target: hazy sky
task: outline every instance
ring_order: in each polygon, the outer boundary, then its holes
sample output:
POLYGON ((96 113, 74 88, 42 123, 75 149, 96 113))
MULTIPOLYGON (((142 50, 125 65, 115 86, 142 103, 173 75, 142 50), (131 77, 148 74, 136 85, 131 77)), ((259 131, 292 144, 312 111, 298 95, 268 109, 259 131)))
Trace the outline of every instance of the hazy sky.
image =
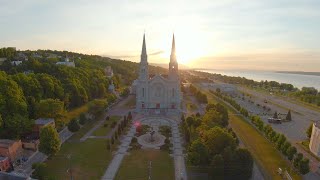
POLYGON ((141 49, 143 32, 146 31, 146 40, 150 63, 168 63, 173 31, 175 33, 178 61, 193 67, 240 69, 292 70, 313 71, 320 71, 320 0, 194 0, 190 1, 160 0, 140 1, 136 0, 5 0, 0 0, 0 46, 14 46, 20 49, 49 49, 64 50, 115 57, 138 62, 141 49))

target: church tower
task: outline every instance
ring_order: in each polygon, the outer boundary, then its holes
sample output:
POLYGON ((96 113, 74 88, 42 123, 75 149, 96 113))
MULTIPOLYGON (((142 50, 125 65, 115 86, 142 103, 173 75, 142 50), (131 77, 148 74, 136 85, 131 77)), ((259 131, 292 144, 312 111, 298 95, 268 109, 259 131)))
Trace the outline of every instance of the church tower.
POLYGON ((139 80, 145 81, 148 80, 148 64, 146 46, 145 37, 145 33, 143 37, 143 42, 141 56, 140 64, 139 75, 139 80))
POLYGON ((174 34, 173 35, 172 46, 170 58, 169 67, 169 78, 172 79, 174 78, 178 78, 178 63, 176 57, 175 39, 174 34))

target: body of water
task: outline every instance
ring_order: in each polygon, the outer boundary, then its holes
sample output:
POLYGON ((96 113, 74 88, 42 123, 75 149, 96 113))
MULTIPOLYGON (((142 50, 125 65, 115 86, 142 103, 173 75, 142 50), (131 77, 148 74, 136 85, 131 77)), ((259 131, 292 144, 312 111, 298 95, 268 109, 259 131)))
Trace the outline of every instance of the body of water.
POLYGON ((254 71, 246 70, 248 71, 242 70, 199 70, 199 71, 211 73, 215 73, 230 76, 243 77, 257 81, 265 80, 270 81, 276 81, 282 83, 288 83, 294 85, 294 86, 299 88, 306 87, 314 87, 319 90, 320 90, 320 76, 310 75, 295 74, 266 71, 254 71))

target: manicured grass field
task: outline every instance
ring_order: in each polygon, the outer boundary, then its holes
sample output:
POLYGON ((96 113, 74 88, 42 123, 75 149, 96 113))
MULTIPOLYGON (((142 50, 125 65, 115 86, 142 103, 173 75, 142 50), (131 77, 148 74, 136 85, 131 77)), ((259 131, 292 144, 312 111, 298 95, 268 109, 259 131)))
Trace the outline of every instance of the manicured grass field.
POLYGON ((168 152, 159 150, 145 150, 139 149, 141 150, 136 150, 130 151, 129 155, 125 156, 124 160, 123 160, 115 179, 118 180, 144 180, 148 179, 149 165, 151 160, 151 179, 156 180, 171 180, 175 179, 173 158, 169 156, 168 152))
MULTIPOLYGON (((280 168, 289 170, 292 168, 285 159, 281 155, 275 147, 273 147, 271 143, 266 139, 254 128, 247 122, 240 117, 235 115, 230 115, 229 120, 230 125, 249 151, 251 152, 257 162, 262 166, 265 171, 265 173, 273 179, 280 179, 282 178, 277 174, 277 170, 280 166, 280 168)), ((296 173, 290 170, 289 173, 293 179, 301 179, 301 176, 296 173)))
MULTIPOLYGON (((79 139, 89 130, 94 126, 97 121, 90 121, 86 124, 77 132, 66 142, 62 145, 61 149, 58 154, 53 157, 49 159, 45 162, 47 164, 46 173, 48 176, 55 180, 65 180, 70 179, 70 174, 66 171, 71 167, 73 174, 73 179, 80 180, 96 180, 100 179, 103 175, 108 165, 112 158, 111 151, 107 150, 106 141, 105 139, 88 139, 84 142, 80 142, 79 139), (70 159, 68 159, 68 155, 72 155, 70 159)), ((113 145, 113 150, 115 149, 117 145, 113 145)))
MULTIPOLYGON (((281 177, 277 174, 277 170, 279 167, 283 169, 287 169, 294 180, 295 179, 302 179, 302 177, 297 173, 293 171, 290 171, 291 167, 289 163, 278 151, 269 141, 265 138, 250 124, 241 116, 229 114, 229 124, 233 129, 242 142, 245 146, 252 154, 254 158, 258 165, 262 167, 263 172, 271 179, 281 179, 281 177)), ((223 102, 207 91, 202 91, 207 94, 209 102, 215 103, 219 102, 225 105, 231 113, 234 113, 235 111, 223 102)))
POLYGON ((91 180, 100 179, 103 175, 112 157, 111 152, 106 149, 106 139, 88 139, 84 142, 68 142, 64 143, 59 153, 55 156, 46 162, 47 164, 47 174, 55 179, 60 180, 65 180, 70 179, 70 175, 67 171, 71 166, 73 177, 73 179, 82 180, 91 180), (72 155, 70 159, 68 159, 68 155, 72 155))
POLYGON ((112 122, 116 122, 122 118, 119 116, 111 116, 109 120, 107 122, 106 120, 104 124, 108 124, 107 128, 106 126, 105 128, 104 125, 103 125, 93 132, 92 135, 97 136, 106 136, 111 129, 112 129, 111 126, 112 122))

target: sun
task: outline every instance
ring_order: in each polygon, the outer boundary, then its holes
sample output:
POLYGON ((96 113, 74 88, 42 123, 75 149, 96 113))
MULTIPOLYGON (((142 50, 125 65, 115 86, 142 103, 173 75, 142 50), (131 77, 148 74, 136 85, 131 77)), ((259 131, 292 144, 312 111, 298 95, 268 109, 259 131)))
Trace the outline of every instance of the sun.
MULTIPOLYGON (((205 44, 201 38, 193 36, 189 36, 191 35, 187 33, 186 34, 182 33, 175 33, 175 38, 176 52, 177 60, 179 64, 187 65, 192 65, 193 61, 200 58, 205 55, 205 44)), ((170 57, 171 51, 171 46, 168 46, 167 42, 161 47, 164 47, 164 52, 161 56, 163 57, 161 58, 166 58, 170 57)))

